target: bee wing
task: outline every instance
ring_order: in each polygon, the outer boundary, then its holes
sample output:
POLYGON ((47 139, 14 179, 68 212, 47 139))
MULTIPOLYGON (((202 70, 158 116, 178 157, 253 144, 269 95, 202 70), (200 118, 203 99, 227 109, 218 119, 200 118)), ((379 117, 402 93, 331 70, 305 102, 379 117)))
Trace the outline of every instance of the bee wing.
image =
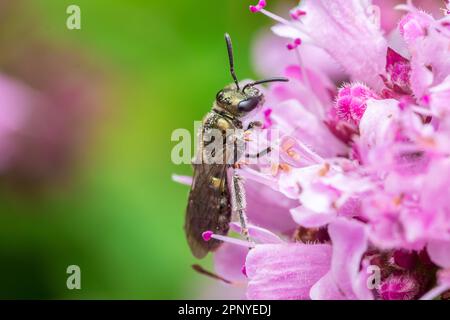
POLYGON ((227 165, 217 164, 210 165, 204 164, 198 164, 194 166, 194 177, 190 192, 185 222, 185 230, 189 246, 194 256, 198 258, 203 258, 208 252, 213 251, 219 247, 222 242, 213 239, 206 241, 202 238, 202 233, 210 230, 217 234, 226 235, 229 229, 229 225, 231 218, 231 206, 227 180, 227 165), (215 181, 221 181, 220 188, 211 184, 212 178, 219 179, 215 181))

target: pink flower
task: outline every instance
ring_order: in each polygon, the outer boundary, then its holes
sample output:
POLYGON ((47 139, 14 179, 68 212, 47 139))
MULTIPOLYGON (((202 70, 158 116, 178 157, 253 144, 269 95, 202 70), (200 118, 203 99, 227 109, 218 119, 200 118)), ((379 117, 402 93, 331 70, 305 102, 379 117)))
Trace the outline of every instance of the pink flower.
MULTIPOLYGON (((216 272, 247 286, 247 297, 261 299, 434 299, 450 289, 450 201, 447 195, 450 185, 450 116, 448 110, 450 91, 450 21, 448 16, 434 17, 416 8, 410 1, 398 7, 404 15, 398 23, 398 37, 388 37, 372 19, 369 1, 351 0, 303 1, 283 18, 269 11, 265 2, 255 5, 252 12, 266 15, 276 22, 272 30, 280 39, 265 35, 257 41, 255 54, 257 70, 265 76, 277 70, 289 78, 291 82, 273 84, 265 91, 266 107, 254 117, 264 121, 264 128, 252 134, 272 144, 278 156, 261 158, 260 163, 242 167, 239 172, 246 180, 250 234, 256 243, 206 233, 210 237, 226 242, 216 254, 216 272), (315 46, 327 58, 316 60, 306 51, 315 46), (286 50, 286 43, 302 44, 286 50)), ((249 149, 257 150, 258 146, 250 141, 249 149)))

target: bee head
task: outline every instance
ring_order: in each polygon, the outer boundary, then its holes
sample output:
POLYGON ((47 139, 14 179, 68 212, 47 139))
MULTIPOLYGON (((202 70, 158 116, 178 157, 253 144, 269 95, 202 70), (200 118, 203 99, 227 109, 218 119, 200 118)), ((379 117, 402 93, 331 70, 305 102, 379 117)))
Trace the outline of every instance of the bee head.
POLYGON ((244 116, 252 111, 256 109, 264 103, 264 97, 260 90, 252 86, 246 87, 244 86, 245 90, 238 90, 235 85, 236 84, 232 84, 217 93, 216 98, 216 105, 220 108, 226 111, 235 116, 244 116))
POLYGON ((234 69, 234 60, 231 39, 229 35, 225 33, 225 38, 227 46, 231 74, 233 78, 234 82, 217 93, 216 98, 216 105, 220 108, 235 116, 244 116, 263 104, 264 100, 263 94, 255 86, 259 84, 271 82, 286 82, 289 80, 285 78, 273 78, 252 82, 245 85, 241 88, 234 69))

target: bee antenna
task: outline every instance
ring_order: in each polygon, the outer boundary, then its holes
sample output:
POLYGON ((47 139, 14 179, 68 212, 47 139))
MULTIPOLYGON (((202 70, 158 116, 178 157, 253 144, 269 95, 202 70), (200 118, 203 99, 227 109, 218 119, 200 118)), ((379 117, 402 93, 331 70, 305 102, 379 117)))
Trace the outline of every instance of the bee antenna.
POLYGON ((239 86, 239 82, 235 73, 234 66, 234 60, 232 44, 231 38, 228 33, 225 33, 225 38, 227 46, 229 60, 230 66, 230 72, 233 78, 237 88, 237 90, 240 90, 239 86))
POLYGON ((289 80, 290 79, 279 77, 275 77, 277 78, 271 78, 257 81, 246 84, 243 89, 243 92, 248 88, 256 85, 265 83, 274 82, 288 82, 289 80))

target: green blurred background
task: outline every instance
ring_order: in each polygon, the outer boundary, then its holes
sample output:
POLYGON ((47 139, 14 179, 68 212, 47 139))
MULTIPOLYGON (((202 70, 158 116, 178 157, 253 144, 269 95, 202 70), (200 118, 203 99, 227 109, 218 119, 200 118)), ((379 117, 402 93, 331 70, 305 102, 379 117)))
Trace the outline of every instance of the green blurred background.
MULTIPOLYGON (((217 91, 230 81, 223 37, 224 32, 230 32, 234 42, 238 73, 242 77, 253 77, 250 55, 252 40, 256 32, 268 22, 263 16, 250 14, 247 6, 257 1, 227 0, 220 1, 150 0, 24 0, 12 17, 0 16, 10 24, 33 23, 32 32, 49 43, 84 56, 101 75, 102 97, 102 116, 97 116, 66 179, 41 185, 34 192, 24 191, 8 181, 0 184, 0 298, 172 299, 198 297, 209 280, 193 272, 190 266, 195 263, 186 244, 182 228, 188 188, 170 181, 173 173, 190 174, 189 166, 174 166, 170 158, 170 151, 175 144, 170 139, 172 131, 177 128, 192 129, 194 120, 200 120, 208 110, 217 91), (82 29, 71 31, 66 28, 66 7, 71 4, 80 5, 82 14, 82 29), (81 290, 67 290, 66 285, 66 267, 73 264, 81 267, 81 290)), ((18 34, 15 41, 3 36, 3 46, 15 46, 22 42, 18 34)), ((211 266, 211 260, 205 259, 204 266, 211 266)))

